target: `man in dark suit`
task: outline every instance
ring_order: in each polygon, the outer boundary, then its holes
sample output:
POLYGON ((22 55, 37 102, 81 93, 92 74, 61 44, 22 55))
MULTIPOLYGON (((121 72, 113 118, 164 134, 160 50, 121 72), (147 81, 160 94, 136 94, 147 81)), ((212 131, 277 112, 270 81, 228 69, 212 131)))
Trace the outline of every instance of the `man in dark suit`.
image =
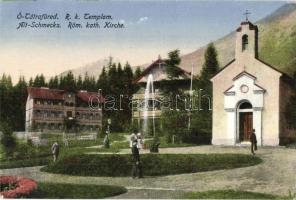
POLYGON ((255 130, 254 128, 250 137, 251 147, 251 152, 254 156, 255 154, 255 152, 253 152, 257 150, 257 140, 255 132, 255 130))
POLYGON ((132 160, 133 164, 132 175, 133 178, 141 178, 143 177, 142 172, 142 166, 141 166, 139 150, 137 146, 137 140, 134 140, 132 144, 132 160))

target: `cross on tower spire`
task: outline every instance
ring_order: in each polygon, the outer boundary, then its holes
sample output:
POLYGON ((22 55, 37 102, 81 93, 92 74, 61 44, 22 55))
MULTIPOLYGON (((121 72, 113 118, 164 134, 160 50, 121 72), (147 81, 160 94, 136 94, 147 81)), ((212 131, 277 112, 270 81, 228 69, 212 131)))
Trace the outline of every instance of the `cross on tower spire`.
POLYGON ((248 21, 248 15, 251 14, 247 9, 246 12, 244 14, 246 17, 246 21, 248 21))

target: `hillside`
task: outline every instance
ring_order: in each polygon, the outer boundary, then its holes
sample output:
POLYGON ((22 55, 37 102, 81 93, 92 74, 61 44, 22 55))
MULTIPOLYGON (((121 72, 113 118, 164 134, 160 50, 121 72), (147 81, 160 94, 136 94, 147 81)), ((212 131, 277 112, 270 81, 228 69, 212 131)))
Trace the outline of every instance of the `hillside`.
MULTIPOLYGON (((110 58, 105 58, 103 59, 102 59, 84 66, 80 67, 70 70, 68 70, 60 74, 60 76, 64 76, 65 75, 70 71, 72 72, 75 77, 78 77, 80 74, 83 78, 87 72, 88 75, 94 76, 96 79, 100 75, 102 70, 104 66, 108 66, 108 65, 110 58)), ((112 61, 117 63, 118 61, 119 63, 119 59, 116 59, 112 58, 112 61)))
MULTIPOLYGON (((291 75, 296 69, 296 3, 289 3, 279 8, 268 16, 257 22, 252 22, 259 26, 259 58, 272 65, 276 68, 291 75)), ((222 38, 214 41, 214 44, 217 49, 220 66, 222 67, 234 58, 235 38, 235 32, 233 31, 222 38)), ((202 66, 204 54, 206 47, 202 47, 191 53, 181 56, 182 60, 180 66, 187 71, 191 71, 191 67, 193 63, 195 74, 199 74, 202 66)), ((83 75, 87 72, 89 74, 98 76, 102 69, 102 67, 108 63, 108 58, 71 70, 75 76, 83 75)), ((151 63, 148 63, 141 66, 143 69, 151 63)), ((233 27, 234 31, 238 27, 233 27)))
MULTIPOLYGON (((296 3, 291 3, 283 6, 278 9, 270 15, 255 23, 259 29, 259 58, 272 65, 276 68, 291 75, 296 69, 296 3)), ((218 57, 221 68, 234 58, 235 38, 235 32, 233 32, 214 42, 218 52, 218 57)), ((182 56, 181 68, 191 72, 191 65, 194 65, 195 74, 199 74, 203 61, 203 57, 206 47, 203 47, 189 54, 182 56)), ((235 30, 238 27, 234 27, 235 30)))

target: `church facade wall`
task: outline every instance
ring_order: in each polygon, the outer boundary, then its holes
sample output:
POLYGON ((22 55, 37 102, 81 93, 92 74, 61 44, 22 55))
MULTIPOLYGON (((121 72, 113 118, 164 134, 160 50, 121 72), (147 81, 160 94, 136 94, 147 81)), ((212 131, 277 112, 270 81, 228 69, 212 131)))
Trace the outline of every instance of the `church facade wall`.
MULTIPOLYGON (((256 77, 255 83, 257 84, 266 90, 264 94, 263 107, 260 111, 261 113, 261 117, 253 122, 254 126, 257 123, 261 123, 261 129, 256 131, 262 134, 258 137, 262 139, 262 145, 271 146, 279 145, 279 81, 281 74, 278 72, 270 68, 256 59, 249 56, 245 57, 242 57, 231 64, 212 79, 213 85, 213 122, 212 143, 215 145, 234 145, 238 142, 235 139, 236 137, 233 132, 229 132, 228 124, 237 124, 237 115, 235 110, 225 110, 224 104, 225 99, 224 92, 233 85, 233 78, 242 72, 245 71, 256 77), (232 112, 232 118, 227 117, 227 112, 232 112), (259 119, 262 122, 258 122, 259 119)), ((253 109, 253 112, 258 112, 259 110, 253 109)))

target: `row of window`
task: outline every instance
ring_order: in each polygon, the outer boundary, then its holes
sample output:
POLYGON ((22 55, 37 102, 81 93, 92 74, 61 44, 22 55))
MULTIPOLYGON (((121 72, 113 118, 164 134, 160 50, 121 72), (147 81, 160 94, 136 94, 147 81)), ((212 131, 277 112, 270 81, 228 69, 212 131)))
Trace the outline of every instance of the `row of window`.
POLYGON ((34 102, 34 104, 41 105, 59 105, 59 106, 63 105, 63 101, 55 100, 39 100, 35 99, 34 102))
MULTIPOLYGON (((40 110, 36 110, 34 111, 34 115, 35 117, 50 118, 63 118, 64 116, 64 112, 62 111, 58 111, 40 110)), ((93 120, 100 119, 100 117, 99 113, 84 113, 76 112, 76 119, 86 119, 93 120)), ((67 112, 67 116, 69 117, 72 117, 72 113, 71 111, 67 111, 71 113, 69 115, 67 112)))
MULTIPOLYGON (((75 105, 75 103, 73 102, 66 102, 55 100, 36 100, 35 98, 34 103, 34 104, 41 105, 48 105, 55 106, 59 106, 66 105, 64 106, 74 107, 75 105)), ((81 105, 84 106, 85 106, 85 104, 81 105)))
POLYGON ((34 112, 34 116, 38 117, 49 118, 63 118, 64 116, 64 112, 60 111, 55 111, 39 110, 35 110, 34 112))
POLYGON ((100 119, 100 115, 97 113, 88 113, 90 114, 86 113, 82 113, 76 112, 76 119, 89 119, 91 120, 100 119))
MULTIPOLYGON (((36 123, 35 126, 36 124, 36 129, 39 130, 44 130, 42 129, 51 130, 62 130, 64 129, 64 125, 61 123, 36 123)), ((97 125, 76 125, 76 129, 79 131, 90 130, 96 130, 100 127, 97 125)))

